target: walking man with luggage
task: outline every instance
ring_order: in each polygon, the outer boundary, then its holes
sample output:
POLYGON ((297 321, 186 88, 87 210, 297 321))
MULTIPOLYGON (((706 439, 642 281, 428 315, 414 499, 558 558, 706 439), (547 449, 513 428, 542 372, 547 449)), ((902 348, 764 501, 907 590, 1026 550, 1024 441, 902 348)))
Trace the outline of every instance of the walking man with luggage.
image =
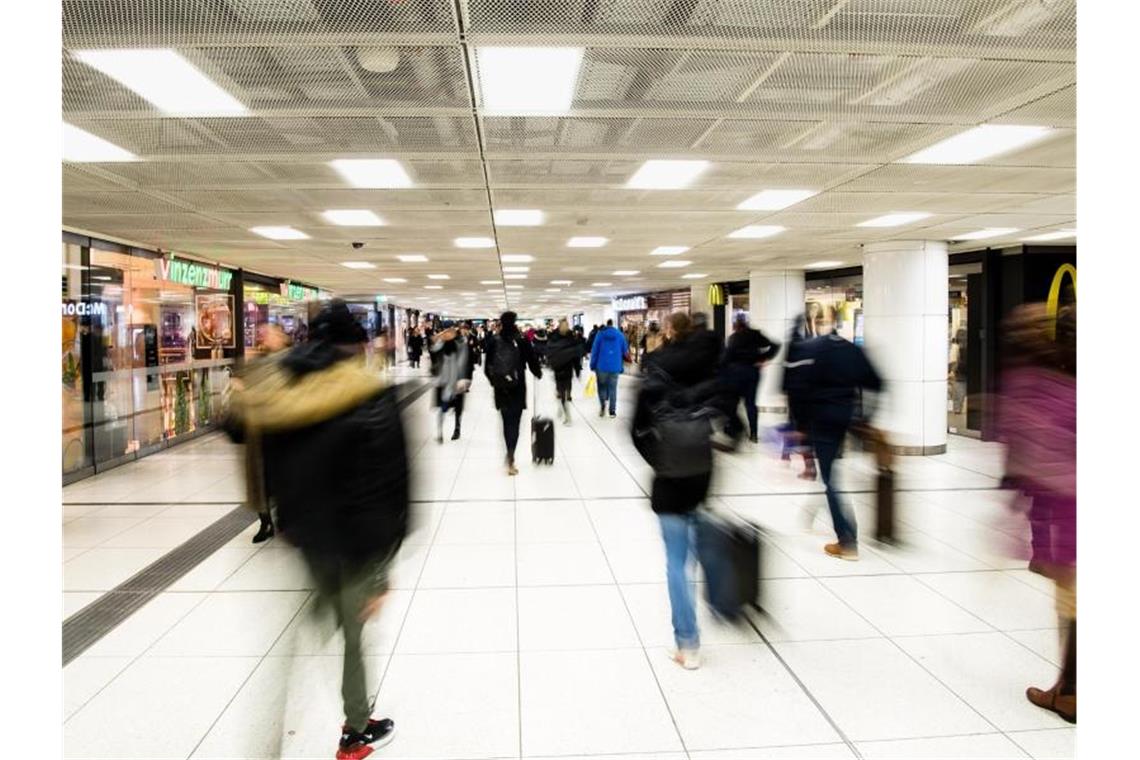
POLYGON ((596 335, 591 354, 590 369, 596 373, 597 392, 600 406, 599 417, 605 416, 607 400, 609 407, 609 417, 616 417, 616 402, 618 379, 624 368, 624 361, 629 351, 629 345, 625 336, 613 324, 613 319, 608 319, 605 326, 596 335))
POLYGON ((485 357, 485 373, 494 390, 495 404, 502 418, 506 455, 507 474, 512 476, 519 474, 515 462, 515 452, 518 440, 522 413, 526 406, 526 373, 528 369, 539 380, 542 376, 542 370, 531 345, 520 333, 516 324, 517 316, 512 310, 501 314, 499 333, 488 340, 485 357))

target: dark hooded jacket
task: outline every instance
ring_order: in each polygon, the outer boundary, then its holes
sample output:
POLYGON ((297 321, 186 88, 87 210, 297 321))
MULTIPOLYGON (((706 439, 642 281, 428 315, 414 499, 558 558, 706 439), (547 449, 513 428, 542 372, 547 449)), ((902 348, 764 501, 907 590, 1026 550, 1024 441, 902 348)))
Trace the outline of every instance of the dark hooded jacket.
POLYGON ((388 387, 382 377, 365 369, 362 359, 331 343, 322 341, 296 346, 278 362, 262 367, 246 388, 233 395, 226 428, 236 439, 258 438, 269 466, 269 488, 278 503, 278 525, 287 540, 309 553, 339 558, 349 563, 363 565, 391 555, 400 547, 409 526, 409 494, 407 450, 394 387, 388 387))

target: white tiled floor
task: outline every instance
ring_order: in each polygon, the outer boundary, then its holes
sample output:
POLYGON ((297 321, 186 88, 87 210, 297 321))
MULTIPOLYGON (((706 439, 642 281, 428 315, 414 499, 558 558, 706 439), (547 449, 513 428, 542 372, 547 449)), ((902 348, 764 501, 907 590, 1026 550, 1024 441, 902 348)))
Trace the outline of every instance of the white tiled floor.
MULTIPOLYGON (((436 444, 428 396, 407 410, 417 524, 393 571, 394 590, 379 618, 366 627, 365 644, 378 713, 397 720, 397 739, 376 758, 606 758, 630 760, 899 757, 1073 757, 1075 730, 1024 701, 1026 685, 1049 686, 1056 674, 1059 640, 1050 587, 1009 553, 1022 537, 1004 515, 1009 494, 996 490, 1001 453, 991 444, 953 437, 948 454, 899 462, 901 547, 864 544, 860 563, 837 562, 821 554, 830 527, 820 483, 797 480, 800 462, 784 463, 764 446, 718 458, 712 505, 766 525, 766 616, 754 620, 759 631, 718 624, 701 604, 704 666, 685 672, 666 659, 671 633, 659 527, 646 499, 649 473, 628 443, 627 420, 598 419, 593 402, 579 399, 573 426, 558 426, 554 467, 537 467, 526 456, 526 417, 517 479, 503 474, 500 425, 481 378, 468 402, 461 441, 436 444)), ((332 758, 339 716, 339 636, 329 620, 312 617, 310 580, 294 551, 279 541, 251 546, 252 525, 65 668, 65 739, 68 758, 332 758)), ((64 488, 64 613, 72 614, 231 510, 242 498, 238 450, 214 435, 64 488)), ((854 451, 839 464, 840 482, 866 527, 874 468, 854 451)), ((623 379, 619 412, 628 413, 635 385, 623 379)), ((548 379, 541 406, 553 413, 548 379)))

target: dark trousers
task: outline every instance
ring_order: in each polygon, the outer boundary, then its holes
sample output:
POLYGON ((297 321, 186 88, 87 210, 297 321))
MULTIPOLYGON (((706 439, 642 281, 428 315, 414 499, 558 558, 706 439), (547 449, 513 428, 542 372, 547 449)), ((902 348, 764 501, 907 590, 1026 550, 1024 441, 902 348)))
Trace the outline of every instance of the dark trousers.
POLYGON ((854 546, 857 541, 857 528, 854 515, 846 512, 842 504, 834 482, 833 467, 835 461, 839 456, 846 433, 846 428, 827 425, 812 425, 810 440, 819 461, 819 472, 825 487, 828 506, 839 543, 844 546, 854 546))
MULTIPOLYGON (((754 437, 758 436, 758 414, 756 399, 760 376, 760 372, 757 367, 737 364, 732 364, 725 366, 722 375, 724 380, 733 390, 737 402, 743 400, 747 417, 750 436, 754 437)), ((739 417, 735 412, 735 403, 733 412, 729 417, 725 432, 734 437, 739 434, 742 427, 739 417)))
POLYGON ((520 431, 520 423, 524 405, 523 400, 511 400, 504 402, 499 411, 502 417, 504 439, 506 446, 508 459, 513 462, 520 431))
POLYGON ((573 371, 570 367, 565 369, 555 371, 556 390, 559 401, 566 402, 571 400, 572 376, 573 371))

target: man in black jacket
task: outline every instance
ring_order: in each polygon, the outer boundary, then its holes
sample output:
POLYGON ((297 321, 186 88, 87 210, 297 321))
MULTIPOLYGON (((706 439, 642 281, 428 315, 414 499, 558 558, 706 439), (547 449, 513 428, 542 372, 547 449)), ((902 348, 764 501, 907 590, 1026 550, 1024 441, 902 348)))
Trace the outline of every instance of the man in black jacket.
MULTIPOLYGON (((750 438, 753 443, 758 442, 758 415, 756 396, 759 385, 761 366, 775 356, 780 346, 759 331, 750 327, 746 317, 741 313, 734 322, 733 333, 729 339, 722 360, 723 377, 726 383, 735 389, 737 400, 743 400, 748 421, 750 438)), ((735 409, 728 419, 725 433, 734 438, 740 434, 742 426, 735 409)))
POLYGON ((517 475, 518 471, 515 465, 515 451, 519 435, 521 416, 526 406, 526 372, 528 368, 537 379, 541 379, 542 371, 537 357, 529 342, 521 335, 516 325, 517 315, 512 310, 501 314, 499 333, 488 340, 485 356, 485 373, 493 388, 496 407, 500 412, 503 422, 504 438, 507 451, 506 463, 508 475, 517 475))
POLYGON ((389 719, 373 720, 360 641, 364 623, 377 612, 388 589, 387 571, 407 533, 409 520, 408 471, 406 445, 394 389, 377 373, 366 370, 363 360, 364 333, 342 300, 334 300, 311 322, 310 342, 294 347, 278 361, 249 376, 245 387, 233 395, 225 427, 236 440, 260 440, 269 468, 270 490, 277 496, 279 532, 299 549, 316 583, 318 608, 331 606, 345 639, 342 688, 345 717, 337 759, 352 760, 391 740, 395 724, 389 719))
MULTIPOLYGON (((858 560, 857 528, 854 516, 843 507, 833 479, 833 462, 839 457, 844 439, 855 417, 862 390, 881 391, 884 384, 862 349, 831 330, 830 317, 821 323, 820 336, 798 344, 796 363, 797 380, 804 400, 801 423, 819 461, 819 471, 826 489, 827 502, 837 536, 837 542, 825 545, 826 553, 834 557, 850 560, 858 560)), ((864 401, 861 413, 865 421, 870 418, 869 405, 864 401)))

